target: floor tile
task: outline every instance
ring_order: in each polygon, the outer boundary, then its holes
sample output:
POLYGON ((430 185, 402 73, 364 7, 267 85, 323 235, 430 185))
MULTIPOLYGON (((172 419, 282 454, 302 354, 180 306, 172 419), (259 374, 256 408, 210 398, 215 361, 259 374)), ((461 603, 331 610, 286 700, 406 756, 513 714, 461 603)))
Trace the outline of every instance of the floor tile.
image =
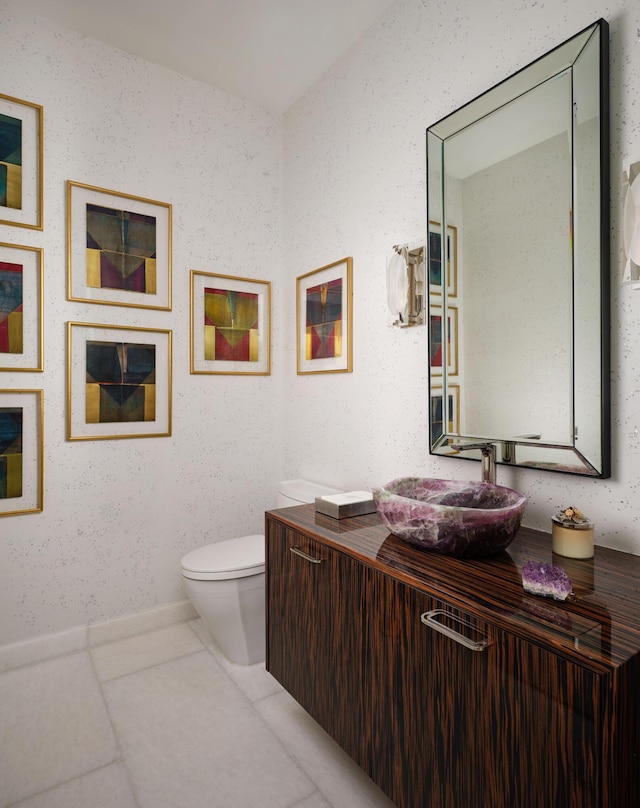
POLYGON ((202 650, 203 645, 186 623, 178 623, 164 628, 131 637, 92 649, 91 654, 99 680, 103 682, 202 650))
POLYGON ((373 782, 300 706, 287 692, 283 692, 256 703, 256 708, 264 717, 270 727, 280 738, 298 764, 308 775, 333 808, 393 808, 393 804, 373 782))
POLYGON ((5 673, 0 678, 0 807, 6 806, 114 761, 117 754, 115 739, 90 659, 86 651, 5 673))
POLYGON ((215 642, 202 618, 190 621, 189 625, 211 652, 221 666, 250 700, 254 702, 281 691, 283 687, 266 671, 264 662, 246 666, 237 664, 226 659, 215 642))
POLYGON ((316 793, 307 798, 295 803, 296 804, 290 808, 332 808, 332 806, 324 799, 320 793, 316 792, 316 793))
POLYGON ((209 653, 201 652, 107 682, 103 689, 136 797, 141 808, 245 808, 286 808, 317 790, 299 768, 256 711, 209 653))
POLYGON ((137 808, 125 769, 122 764, 116 763, 78 778, 14 805, 13 808, 137 808))

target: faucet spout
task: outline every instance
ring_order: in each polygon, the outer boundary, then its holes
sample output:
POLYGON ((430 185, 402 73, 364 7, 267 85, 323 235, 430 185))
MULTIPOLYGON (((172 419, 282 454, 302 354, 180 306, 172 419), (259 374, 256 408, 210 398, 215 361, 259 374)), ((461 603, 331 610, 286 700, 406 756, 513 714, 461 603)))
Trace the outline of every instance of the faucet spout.
POLYGON ((454 451, 458 452, 474 450, 480 450, 482 454, 481 463, 481 478, 483 482, 488 482, 496 484, 495 444, 487 442, 475 442, 473 443, 457 443, 449 445, 454 451))

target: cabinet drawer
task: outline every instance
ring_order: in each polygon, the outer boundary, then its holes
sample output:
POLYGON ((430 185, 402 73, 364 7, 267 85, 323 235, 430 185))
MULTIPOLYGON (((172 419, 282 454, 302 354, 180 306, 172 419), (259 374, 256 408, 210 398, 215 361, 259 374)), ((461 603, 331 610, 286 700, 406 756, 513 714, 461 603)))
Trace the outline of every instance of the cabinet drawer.
POLYGON ((430 597, 383 575, 377 600, 387 603, 387 613, 372 630, 383 638, 377 649, 377 664, 387 672, 377 680, 379 691, 372 701, 378 746, 372 760, 381 770, 374 775, 400 807, 411 808, 418 805, 452 808, 579 808, 602 805, 598 753, 603 738, 600 711, 601 677, 488 625, 436 598, 430 597))

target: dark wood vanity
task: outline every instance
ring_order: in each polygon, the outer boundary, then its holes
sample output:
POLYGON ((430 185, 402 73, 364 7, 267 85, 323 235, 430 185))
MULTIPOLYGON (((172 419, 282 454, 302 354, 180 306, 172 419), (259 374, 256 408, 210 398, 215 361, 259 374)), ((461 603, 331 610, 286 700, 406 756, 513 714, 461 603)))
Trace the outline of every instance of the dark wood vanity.
POLYGON ((552 556, 550 535, 523 528, 507 552, 494 559, 463 561, 416 550, 388 533, 376 514, 339 520, 316 513, 312 504, 266 512, 267 628, 267 669, 401 808, 638 808, 640 800, 640 557, 598 547, 593 561, 578 561, 552 556), (562 603, 523 593, 520 569, 529 560, 560 563, 572 579, 575 599, 562 603))

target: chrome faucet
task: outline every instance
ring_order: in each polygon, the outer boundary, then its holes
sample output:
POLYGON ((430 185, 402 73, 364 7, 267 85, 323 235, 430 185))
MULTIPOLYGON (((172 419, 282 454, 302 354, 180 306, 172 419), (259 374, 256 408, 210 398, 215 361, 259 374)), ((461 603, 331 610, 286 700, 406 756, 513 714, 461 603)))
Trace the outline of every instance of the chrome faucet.
POLYGON ((450 448, 457 452, 473 450, 479 450, 482 452, 481 465, 481 478, 483 482, 488 482, 496 484, 495 444, 487 442, 476 442, 474 443, 460 443, 450 444, 450 448))

